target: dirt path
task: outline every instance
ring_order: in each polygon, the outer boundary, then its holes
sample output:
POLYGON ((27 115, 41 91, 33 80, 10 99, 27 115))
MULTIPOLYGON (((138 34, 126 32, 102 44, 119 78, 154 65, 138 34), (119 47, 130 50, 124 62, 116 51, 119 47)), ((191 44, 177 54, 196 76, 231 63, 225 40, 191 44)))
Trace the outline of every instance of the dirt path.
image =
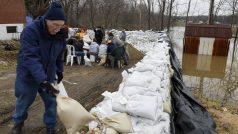
MULTIPOLYGON (((65 87, 70 97, 78 101, 88 110, 90 109, 103 99, 102 93, 107 90, 112 92, 117 90, 119 85, 122 80, 121 72, 125 69, 129 68, 138 61, 130 61, 130 65, 122 69, 115 69, 107 68, 93 64, 93 66, 91 67, 75 65, 71 67, 66 65, 64 75, 65 75, 64 79, 68 81, 77 83, 79 84, 74 85, 64 82, 65 87)), ((13 124, 11 117, 15 107, 14 87, 15 75, 13 74, 0 74, 0 98, 1 102, 0 107, 0 133, 5 134, 10 133, 11 128, 13 124)), ((44 128, 43 119, 44 107, 42 101, 38 95, 36 100, 30 108, 28 114, 28 118, 25 122, 25 125, 23 130, 24 134, 46 133, 44 128)), ((65 133, 64 127, 58 120, 57 130, 61 133, 65 133)))

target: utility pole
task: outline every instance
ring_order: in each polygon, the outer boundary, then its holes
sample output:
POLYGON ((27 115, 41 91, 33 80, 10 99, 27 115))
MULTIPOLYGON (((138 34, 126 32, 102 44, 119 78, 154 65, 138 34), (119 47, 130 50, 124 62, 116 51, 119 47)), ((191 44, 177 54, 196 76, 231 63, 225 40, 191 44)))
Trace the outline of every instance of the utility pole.
POLYGON ((209 13, 208 24, 213 24, 213 18, 214 4, 214 0, 210 0, 210 6, 209 13))
POLYGON ((186 18, 186 24, 187 26, 188 18, 188 17, 190 9, 191 0, 189 0, 187 13, 186 18))

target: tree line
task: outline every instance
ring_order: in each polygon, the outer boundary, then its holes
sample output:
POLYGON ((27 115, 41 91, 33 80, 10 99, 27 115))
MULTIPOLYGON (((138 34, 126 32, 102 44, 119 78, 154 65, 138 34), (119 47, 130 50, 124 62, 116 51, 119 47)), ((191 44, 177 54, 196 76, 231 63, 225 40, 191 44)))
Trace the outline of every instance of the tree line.
MULTIPOLYGON (((82 26, 90 28, 94 28, 100 25, 104 26, 105 28, 128 29, 147 29, 162 30, 166 29, 169 30, 171 26, 175 25, 179 22, 189 22, 191 21, 195 23, 203 22, 206 23, 208 19, 208 16, 203 16, 199 15, 195 16, 188 16, 190 8, 190 4, 191 0, 184 6, 188 8, 187 17, 185 12, 182 16, 177 12, 179 11, 178 6, 179 4, 177 0, 56 0, 61 2, 64 8, 67 18, 67 24, 72 27, 77 27, 82 26)), ((237 0, 221 0, 212 8, 214 9, 212 18, 213 22, 218 22, 224 24, 238 24, 238 5, 237 0), (221 14, 222 10, 221 6, 225 3, 230 6, 231 14, 225 16, 221 14)), ((50 2, 55 0, 25 0, 26 9, 28 14, 35 18, 40 15, 42 15, 49 5, 50 2)))

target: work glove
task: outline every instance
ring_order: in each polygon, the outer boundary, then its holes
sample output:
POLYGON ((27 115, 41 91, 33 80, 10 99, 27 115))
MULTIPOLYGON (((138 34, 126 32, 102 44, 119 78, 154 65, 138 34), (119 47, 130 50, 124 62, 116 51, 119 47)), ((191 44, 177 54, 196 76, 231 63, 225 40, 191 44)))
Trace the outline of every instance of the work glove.
POLYGON ((46 89, 48 90, 51 95, 57 94, 60 92, 54 88, 51 84, 47 82, 44 82, 40 84, 41 88, 46 89))
POLYGON ((63 77, 63 73, 62 72, 58 72, 56 73, 58 78, 57 82, 58 84, 62 81, 63 77))

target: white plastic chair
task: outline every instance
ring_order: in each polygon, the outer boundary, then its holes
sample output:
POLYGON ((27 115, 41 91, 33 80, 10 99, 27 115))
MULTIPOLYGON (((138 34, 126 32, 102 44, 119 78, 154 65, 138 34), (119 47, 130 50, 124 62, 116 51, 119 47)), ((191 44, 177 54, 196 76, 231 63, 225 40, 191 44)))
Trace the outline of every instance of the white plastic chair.
POLYGON ((75 47, 71 45, 67 45, 67 54, 66 61, 66 65, 70 62, 71 62, 71 66, 72 66, 74 61, 74 57, 76 57, 75 52, 75 47))

